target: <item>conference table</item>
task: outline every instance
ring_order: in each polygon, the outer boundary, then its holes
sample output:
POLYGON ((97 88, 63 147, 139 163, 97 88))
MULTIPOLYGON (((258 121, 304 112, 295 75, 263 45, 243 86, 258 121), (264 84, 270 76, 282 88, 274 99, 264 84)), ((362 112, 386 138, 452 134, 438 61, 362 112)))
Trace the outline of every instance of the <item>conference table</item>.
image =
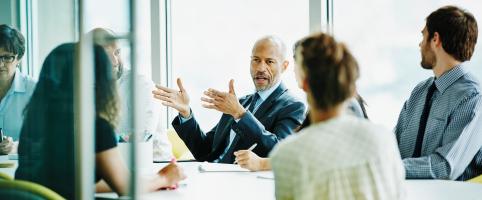
MULTIPOLYGON (((182 166, 188 178, 180 183, 178 188, 174 190, 164 190, 140 195, 140 199, 161 199, 184 200, 200 200, 235 199, 233 200, 259 199, 266 200, 275 199, 274 192, 274 181, 272 171, 256 172, 250 172, 235 165, 197 162, 179 162, 178 164, 182 166)), ((456 199, 473 200, 482 199, 482 184, 456 181, 438 180, 406 180, 405 189, 406 199, 413 200, 427 200, 431 199, 442 200, 452 200, 456 199)), ((150 166, 142 166, 139 170, 141 176, 148 176, 153 174, 168 163, 154 163, 150 166)), ((17 166, 10 168, 0 168, 0 172, 6 173, 13 176, 15 170, 17 166)), ((110 198, 117 198, 117 195, 113 193, 98 194, 95 197, 110 198)), ((5 156, 0 156, 0 162, 16 162, 16 160, 10 160, 5 156)))

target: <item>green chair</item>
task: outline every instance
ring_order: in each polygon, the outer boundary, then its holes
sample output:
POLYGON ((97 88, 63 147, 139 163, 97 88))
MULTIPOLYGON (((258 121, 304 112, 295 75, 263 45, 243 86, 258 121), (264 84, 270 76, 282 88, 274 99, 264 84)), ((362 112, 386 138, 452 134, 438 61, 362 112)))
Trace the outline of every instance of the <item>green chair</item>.
POLYGON ((11 180, 9 181, 14 180, 12 179, 14 178, 9 175, 5 173, 1 172, 0 173, 0 180, 11 180))
POLYGON ((66 199, 55 192, 39 184, 27 181, 19 180, 10 180, 0 179, 0 195, 1 199, 10 200, 10 199, 15 200, 40 200, 49 199, 61 200, 66 199))

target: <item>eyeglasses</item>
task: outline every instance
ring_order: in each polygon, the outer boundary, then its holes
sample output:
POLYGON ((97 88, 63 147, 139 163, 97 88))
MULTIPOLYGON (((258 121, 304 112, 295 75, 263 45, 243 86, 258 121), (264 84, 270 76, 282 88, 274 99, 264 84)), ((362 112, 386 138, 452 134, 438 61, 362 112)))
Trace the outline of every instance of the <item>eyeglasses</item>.
POLYGON ((16 56, 0 56, 0 62, 7 63, 11 63, 15 60, 16 56))

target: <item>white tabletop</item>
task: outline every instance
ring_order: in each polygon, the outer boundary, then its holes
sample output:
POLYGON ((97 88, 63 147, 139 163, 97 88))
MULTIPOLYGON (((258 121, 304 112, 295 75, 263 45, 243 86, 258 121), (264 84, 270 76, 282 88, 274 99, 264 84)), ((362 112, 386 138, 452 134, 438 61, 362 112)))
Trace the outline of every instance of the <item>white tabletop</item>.
MULTIPOLYGON (((195 162, 180 163, 184 168, 185 172, 188 176, 186 180, 181 183, 179 189, 168 191, 161 191, 142 195, 142 199, 177 199, 181 200, 210 199, 231 199, 235 200, 260 199, 274 199, 274 181, 271 179, 265 179, 273 176, 271 171, 263 172, 200 172, 198 168, 201 163, 195 162)), ((219 164, 209 163, 208 165, 223 165, 219 164)), ((160 168, 161 166, 155 166, 160 168)))
MULTIPOLYGON (((178 189, 170 191, 161 191, 142 195, 140 199, 173 199, 177 200, 230 199, 275 199, 274 192, 274 180, 263 177, 273 177, 272 171, 264 172, 199 172, 198 167, 201 163, 194 162, 190 163, 179 163, 183 166, 188 177, 178 189)), ((406 199, 413 200, 428 200, 432 199, 437 200, 452 200, 456 199, 473 200, 482 199, 482 184, 478 184, 458 181, 432 180, 406 180, 406 199)), ((158 165, 153 168, 159 169, 163 165, 158 165)), ((218 165, 220 164, 209 163, 209 165, 218 165)))
MULTIPOLYGON (((274 180, 265 178, 273 177, 272 171, 262 172, 199 172, 198 166, 202 163, 192 162, 190 163, 180 163, 184 168, 188 178, 182 182, 182 186, 175 190, 167 191, 161 191, 142 195, 140 199, 173 199, 177 200, 230 199, 275 199, 274 192, 274 180)), ((456 199, 473 200, 482 199, 482 184, 478 184, 458 181, 432 180, 406 180, 405 188, 406 199, 413 200, 428 200, 432 199, 437 200, 452 200, 456 199)), ((152 171, 159 169, 164 165, 156 165, 152 171)), ((218 165, 220 164, 209 163, 209 165, 218 165)))
MULTIPOLYGON (((274 192, 274 180, 270 179, 273 176, 271 171, 263 172, 199 172, 198 166, 206 163, 193 162, 179 162, 188 176, 186 180, 182 181, 178 189, 174 190, 165 190, 142 195, 140 199, 161 199, 184 200, 198 200, 210 199, 214 200, 221 199, 265 199, 263 200, 275 199, 274 192)), ((482 199, 482 184, 455 181, 433 180, 407 180, 405 185, 406 187, 406 199, 412 200, 419 199, 428 200, 432 199, 441 200, 452 200, 456 199, 473 200, 482 199)), ((153 173, 167 164, 155 164, 152 166, 141 169, 143 175, 153 173)), ((4 172, 13 176, 16 166, 13 168, 0 168, 0 172, 4 172)), ((5 156, 0 156, 0 162, 10 161, 11 162, 16 162, 16 160, 10 160, 5 156)), ((98 194, 95 196, 110 197, 115 197, 116 195, 112 193, 106 194, 98 194)), ((220 164, 209 163, 208 166, 219 166, 220 164)))
POLYGON ((478 200, 482 199, 482 184, 473 183, 457 181, 437 180, 407 180, 406 183, 407 198, 405 199, 414 200, 418 199, 423 200, 478 200))

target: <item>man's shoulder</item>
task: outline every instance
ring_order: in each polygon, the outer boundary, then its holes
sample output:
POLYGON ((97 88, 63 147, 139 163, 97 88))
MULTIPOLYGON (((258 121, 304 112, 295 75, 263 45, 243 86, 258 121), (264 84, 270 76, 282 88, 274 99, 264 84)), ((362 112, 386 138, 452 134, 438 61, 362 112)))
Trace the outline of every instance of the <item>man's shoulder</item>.
POLYGON ((475 93, 480 94, 480 83, 476 77, 471 73, 470 72, 465 74, 455 81, 451 87, 449 87, 451 90, 459 92, 466 93, 469 95, 473 95, 475 93))
POLYGON ((25 89, 26 92, 30 94, 33 93, 33 89, 34 90, 36 85, 36 81, 31 77, 21 72, 18 72, 18 75, 20 79, 21 83, 25 89))
POLYGON ((304 105, 303 101, 288 90, 287 89, 284 93, 279 96, 280 97, 276 99, 278 102, 283 104, 284 105, 297 104, 301 106, 302 105, 304 105))
MULTIPOLYGON (((138 85, 143 86, 154 86, 154 83, 151 78, 150 79, 147 75, 136 73, 134 78, 136 82, 141 83, 138 85)), ((119 84, 129 84, 132 78, 133 78, 131 70, 125 70, 119 79, 119 84)))
POLYGON ((412 94, 419 92, 425 89, 426 88, 431 87, 429 86, 433 83, 434 79, 433 77, 430 77, 420 82, 416 85, 412 91, 412 94))

